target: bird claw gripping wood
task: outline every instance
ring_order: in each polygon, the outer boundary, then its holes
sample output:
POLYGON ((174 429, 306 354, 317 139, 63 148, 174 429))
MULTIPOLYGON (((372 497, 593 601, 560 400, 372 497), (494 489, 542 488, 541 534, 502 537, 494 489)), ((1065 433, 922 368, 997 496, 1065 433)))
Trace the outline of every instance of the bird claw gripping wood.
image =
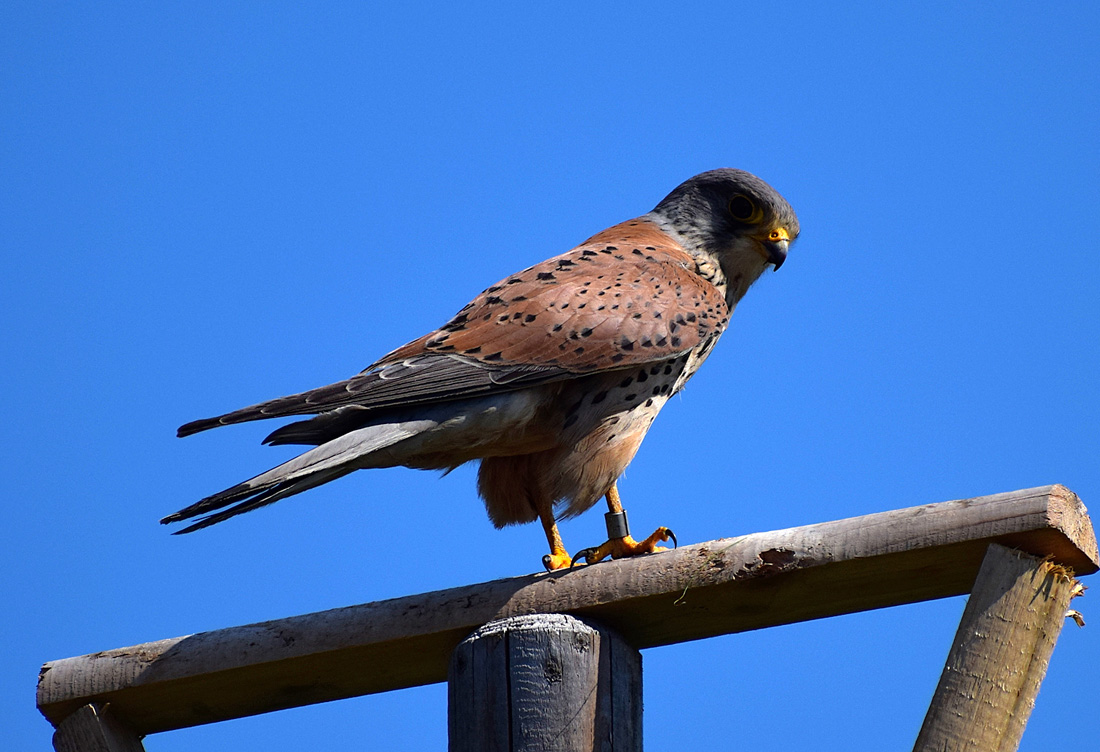
POLYGON ((582 549, 573 557, 570 566, 574 566, 582 557, 587 564, 594 564, 609 556, 619 558, 645 553, 649 553, 666 550, 656 544, 659 542, 672 541, 674 549, 678 544, 676 537, 669 528, 660 527, 648 538, 640 542, 635 541, 630 535, 626 510, 605 512, 605 522, 609 539, 598 547, 582 549))
POLYGON ((542 561, 544 568, 549 572, 553 572, 561 569, 565 569, 571 567, 576 559, 570 559, 567 553, 563 552, 562 553, 548 554, 543 556, 542 561))

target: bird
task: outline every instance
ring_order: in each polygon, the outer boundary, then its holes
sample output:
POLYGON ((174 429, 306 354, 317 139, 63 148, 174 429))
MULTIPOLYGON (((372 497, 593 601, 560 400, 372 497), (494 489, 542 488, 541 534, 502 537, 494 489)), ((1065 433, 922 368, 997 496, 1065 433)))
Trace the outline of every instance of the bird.
POLYGON ((350 379, 181 425, 180 438, 217 427, 270 418, 314 416, 278 427, 263 443, 314 447, 287 462, 164 517, 162 523, 193 521, 175 534, 193 532, 363 469, 400 466, 449 471, 468 462, 480 462, 476 487, 495 527, 540 521, 551 552, 542 559, 547 570, 664 550, 674 533, 664 525, 640 542, 630 536, 617 484, 661 408, 695 373, 715 346, 738 302, 767 269, 779 270, 801 229, 793 208, 773 187, 749 172, 721 167, 683 181, 648 213, 605 229, 569 251, 515 273, 486 288, 442 326, 390 352, 350 379), (556 522, 584 513, 604 497, 607 502, 608 541, 569 556, 556 522))

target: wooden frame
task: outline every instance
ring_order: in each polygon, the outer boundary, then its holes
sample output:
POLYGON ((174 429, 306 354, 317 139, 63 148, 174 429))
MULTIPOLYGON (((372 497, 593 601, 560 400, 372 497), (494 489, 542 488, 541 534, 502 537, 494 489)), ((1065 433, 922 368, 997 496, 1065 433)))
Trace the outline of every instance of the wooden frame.
POLYGON ((140 735, 445 680, 453 649, 477 628, 497 619, 527 614, 562 613, 604 625, 638 649, 970 592, 991 543, 1052 561, 1064 570, 1086 575, 1098 570, 1097 542, 1085 507, 1071 491, 1058 485, 962 500, 944 502, 789 529, 700 543, 669 552, 549 574, 540 573, 165 640, 45 663, 38 682, 38 708, 56 727, 85 706, 106 708, 133 734, 140 735))

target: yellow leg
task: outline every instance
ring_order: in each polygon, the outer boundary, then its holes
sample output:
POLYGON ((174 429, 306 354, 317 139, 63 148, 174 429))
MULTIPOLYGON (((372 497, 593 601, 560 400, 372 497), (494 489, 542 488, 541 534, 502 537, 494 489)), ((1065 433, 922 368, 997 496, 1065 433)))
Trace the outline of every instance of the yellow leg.
POLYGON ((540 510, 539 514, 550 548, 551 553, 543 557, 543 564, 549 572, 571 566, 571 558, 566 550, 554 519, 551 507, 545 511, 540 510))
POLYGON ((623 509, 616 482, 611 487, 608 491, 605 497, 608 505, 609 511, 613 513, 619 513, 623 511, 623 509))

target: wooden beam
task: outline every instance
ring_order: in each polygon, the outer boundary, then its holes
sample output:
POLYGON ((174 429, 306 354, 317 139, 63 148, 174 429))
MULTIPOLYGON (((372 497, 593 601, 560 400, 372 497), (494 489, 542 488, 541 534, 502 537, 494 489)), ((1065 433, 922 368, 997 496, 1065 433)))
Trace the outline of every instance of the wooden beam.
POLYGON ((146 734, 320 702, 444 681, 452 649, 477 627, 499 618, 532 613, 567 613, 607 625, 638 649, 853 612, 968 593, 990 542, 1051 558, 1081 575, 1098 569, 1096 539, 1081 500, 1062 486, 1047 487, 921 506, 785 530, 729 538, 683 547, 679 550, 549 574, 535 574, 192 635, 46 663, 40 671, 37 707, 55 725, 88 702, 111 703, 135 732, 146 734))
POLYGON ((1077 583, 1062 566, 994 543, 987 553, 961 619, 948 659, 913 752, 962 752, 969 750, 1016 752, 1064 621, 1070 600, 1079 592, 1077 583))

